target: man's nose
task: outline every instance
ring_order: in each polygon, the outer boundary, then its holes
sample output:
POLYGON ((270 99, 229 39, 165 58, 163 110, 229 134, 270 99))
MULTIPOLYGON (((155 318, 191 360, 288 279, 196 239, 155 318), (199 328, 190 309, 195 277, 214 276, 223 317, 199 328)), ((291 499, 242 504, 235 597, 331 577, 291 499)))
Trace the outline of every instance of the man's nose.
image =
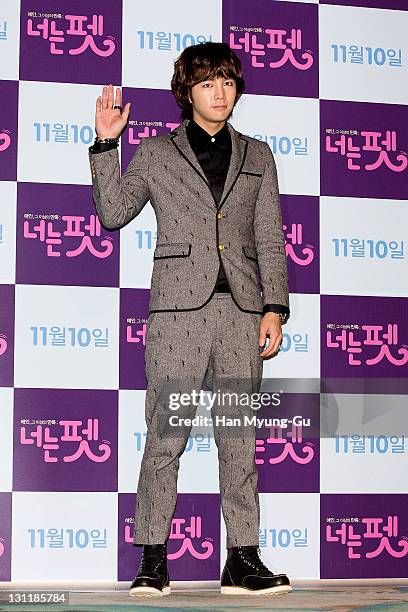
POLYGON ((222 84, 217 84, 215 88, 215 96, 217 99, 220 98, 224 98, 224 88, 222 84))

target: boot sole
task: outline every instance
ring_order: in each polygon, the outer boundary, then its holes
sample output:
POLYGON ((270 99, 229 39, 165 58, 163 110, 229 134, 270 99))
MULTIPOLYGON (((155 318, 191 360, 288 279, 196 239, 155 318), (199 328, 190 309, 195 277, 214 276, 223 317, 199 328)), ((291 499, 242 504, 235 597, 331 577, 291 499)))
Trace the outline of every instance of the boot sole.
POLYGON ((288 593, 292 591, 292 587, 289 585, 280 585, 282 586, 271 587, 262 589, 252 590, 247 588, 236 586, 221 586, 220 590, 221 594, 230 595, 258 595, 267 594, 276 595, 288 593))
POLYGON ((129 596, 161 596, 170 595, 171 591, 171 587, 169 586, 165 587, 161 590, 157 589, 153 587, 143 586, 135 587, 129 591, 129 596))

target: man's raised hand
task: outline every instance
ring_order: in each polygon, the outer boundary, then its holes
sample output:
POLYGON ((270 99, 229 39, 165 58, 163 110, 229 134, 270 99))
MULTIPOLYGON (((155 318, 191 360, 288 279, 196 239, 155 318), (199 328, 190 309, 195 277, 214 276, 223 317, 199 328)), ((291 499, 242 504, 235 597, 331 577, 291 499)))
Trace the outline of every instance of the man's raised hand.
POLYGON ((95 127, 97 135, 100 139, 109 138, 115 138, 119 136, 125 127, 130 114, 130 103, 127 103, 124 109, 114 109, 113 106, 116 105, 121 106, 121 91, 118 86, 116 89, 115 103, 114 98, 113 84, 103 87, 102 96, 99 96, 96 101, 95 127))

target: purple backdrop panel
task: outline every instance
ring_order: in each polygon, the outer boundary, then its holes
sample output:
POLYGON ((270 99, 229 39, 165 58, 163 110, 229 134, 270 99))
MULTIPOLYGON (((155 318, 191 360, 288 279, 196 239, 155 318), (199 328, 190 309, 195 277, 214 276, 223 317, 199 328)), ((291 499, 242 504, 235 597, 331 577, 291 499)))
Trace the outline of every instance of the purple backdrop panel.
POLYGON ((14 383, 14 343, 15 293, 15 285, 0 285, 0 386, 5 387, 12 387, 14 383))
POLYGON ((320 480, 320 445, 319 438, 320 416, 320 394, 280 393, 281 402, 279 406, 262 406, 257 413, 259 418, 288 420, 286 428, 282 426, 260 427, 257 431, 256 461, 258 472, 258 490, 263 493, 276 492, 319 492, 320 480))
POLYGON ((91 190, 90 186, 32 183, 19 183, 17 191, 17 238, 16 271, 17 283, 31 284, 91 286, 119 286, 119 232, 109 232, 101 226, 92 200, 91 190))
POLYGON ((11 557, 12 535, 12 494, 7 492, 0 492, 0 581, 11 581, 11 557))
POLYGON ((404 105, 326 100, 320 100, 321 152, 321 195, 346 196, 354 197, 404 199, 408 199, 408 106, 404 105))
MULTIPOLYGON (((167 550, 168 554, 167 559, 168 568, 171 580, 219 580, 220 574, 220 502, 218 494, 183 494, 179 493, 171 527, 167 550)), ((134 520, 137 495, 131 494, 119 494, 118 519, 118 581, 132 580, 138 568, 142 551, 142 546, 133 546, 134 520)))
POLYGON ((337 578, 350 579, 373 578, 400 578, 408 576, 408 513, 407 509, 408 495, 404 494, 320 494, 321 522, 320 578, 324 579, 337 578))
POLYGON ((340 5, 373 8, 393 9, 402 10, 408 10, 408 5, 406 0, 320 0, 320 4, 340 5))
POLYGON ((55 0, 21 0, 20 33, 20 79, 51 82, 98 84, 121 84, 121 67, 122 1, 99 0, 96 4, 93 0, 82 0, 80 5, 69 0, 60 0, 56 5, 55 0), (47 14, 55 15, 48 18, 47 14))
POLYGON ((0 180, 16 181, 17 176, 17 157, 18 135, 18 82, 14 81, 0 80, 0 95, 2 102, 0 132, 0 180))
POLYGON ((147 382, 145 374, 145 364, 144 359, 146 335, 146 324, 149 311, 149 302, 150 290, 146 289, 126 289, 122 288, 120 291, 120 389, 133 389, 144 390, 147 386, 147 382))
POLYGON ((329 381, 330 391, 388 393, 408 393, 407 374, 408 353, 407 302, 406 298, 366 296, 335 296, 321 295, 321 377, 329 381))
POLYGON ((320 265, 319 242, 319 198, 315 196, 282 195, 281 200, 283 223, 283 227, 285 234, 286 249, 289 277, 289 293, 320 293, 320 265))
POLYGON ((221 511, 219 494, 191 494, 178 494, 176 508, 174 513, 168 545, 168 558, 172 565, 172 580, 218 580, 220 575, 220 523, 221 511))
POLYGON ((14 389, 14 443, 13 466, 13 491, 117 491, 118 392, 109 390, 21 389, 14 389))
POLYGON ((246 83, 245 93, 270 95, 310 97, 318 98, 318 5, 293 2, 258 0, 254 3, 249 3, 245 0, 222 0, 223 40, 228 43, 241 59, 246 83))
POLYGON ((164 135, 169 133, 181 123, 180 109, 175 102, 175 98, 170 91, 162 90, 129 88, 123 87, 123 107, 127 102, 131 102, 131 115, 122 139, 121 148, 121 168, 126 169, 136 149, 142 138, 159 135, 164 135))

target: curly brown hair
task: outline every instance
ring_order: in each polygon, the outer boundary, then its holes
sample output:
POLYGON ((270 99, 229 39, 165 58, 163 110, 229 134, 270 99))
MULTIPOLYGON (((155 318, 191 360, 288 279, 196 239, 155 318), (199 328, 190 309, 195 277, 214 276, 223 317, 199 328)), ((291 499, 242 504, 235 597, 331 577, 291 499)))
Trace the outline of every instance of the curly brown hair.
POLYGON ((186 47, 174 63, 174 71, 171 81, 171 89, 178 105, 182 110, 182 119, 193 117, 192 105, 189 99, 190 89, 198 83, 218 76, 235 79, 237 92, 234 104, 234 108, 245 89, 245 82, 242 70, 241 61, 227 43, 209 41, 186 47))

